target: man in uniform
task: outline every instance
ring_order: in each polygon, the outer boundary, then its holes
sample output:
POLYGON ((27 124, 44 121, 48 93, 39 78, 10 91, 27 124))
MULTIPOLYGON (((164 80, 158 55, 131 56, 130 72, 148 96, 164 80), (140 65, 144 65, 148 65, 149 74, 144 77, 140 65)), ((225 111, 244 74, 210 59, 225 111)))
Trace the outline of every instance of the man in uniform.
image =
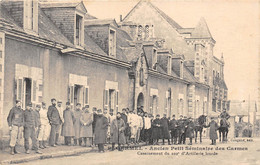
POLYGON ((227 121, 230 117, 230 116, 226 111, 226 109, 223 109, 223 111, 220 115, 220 117, 226 119, 227 121))
POLYGON ((169 124, 169 128, 171 132, 171 138, 172 144, 175 144, 176 146, 177 142, 178 133, 177 130, 178 132, 177 127, 177 120, 175 119, 175 115, 172 116, 172 120, 170 120, 169 124))
POLYGON ((36 152, 36 153, 40 154, 43 153, 39 151, 37 143, 37 136, 35 131, 36 129, 36 118, 35 113, 32 108, 32 103, 29 103, 26 108, 26 109, 24 113, 24 145, 26 153, 26 154, 30 154, 29 149, 29 138, 31 138, 32 142, 32 147, 36 152))
MULTIPOLYGON (((63 116, 63 112, 64 110, 62 106, 62 102, 60 99, 57 103, 57 109, 58 109, 61 120, 61 125, 60 123, 59 127, 57 131, 59 132, 57 132, 60 136, 61 132, 61 127, 64 122, 63 116)), ((59 140, 61 139, 57 138, 57 140, 55 144, 58 145, 59 145, 59 140)))
POLYGON ((20 138, 20 134, 22 133, 23 127, 23 113, 24 113, 22 109, 21 108, 21 102, 18 100, 16 100, 16 105, 11 109, 7 118, 8 125, 10 130, 10 142, 9 144, 11 148, 11 154, 14 155, 15 153, 18 154, 17 148, 20 142, 19 140, 20 138))
POLYGON ((179 119, 177 122, 178 137, 179 141, 178 144, 182 144, 182 143, 184 140, 184 135, 185 131, 184 124, 183 116, 181 115, 180 114, 179 119))
POLYGON ((167 139, 168 141, 168 145, 170 145, 170 141, 169 126, 169 121, 166 114, 165 115, 164 113, 163 118, 161 118, 161 126, 163 145, 166 143, 164 143, 165 141, 163 140, 167 139))
POLYGON ((53 105, 49 106, 47 114, 51 127, 51 130, 49 140, 50 146, 54 147, 58 144, 57 143, 59 136, 59 129, 62 122, 58 109, 56 107, 56 99, 54 98, 52 99, 51 100, 52 104, 53 105))

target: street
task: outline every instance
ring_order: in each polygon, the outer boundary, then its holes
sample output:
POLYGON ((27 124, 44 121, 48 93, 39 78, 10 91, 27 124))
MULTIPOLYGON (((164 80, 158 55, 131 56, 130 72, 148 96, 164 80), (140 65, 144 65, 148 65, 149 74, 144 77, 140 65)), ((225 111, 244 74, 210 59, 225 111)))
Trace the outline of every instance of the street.
POLYGON ((207 164, 205 165, 213 164, 230 165, 234 164, 239 165, 260 165, 260 159, 259 155, 260 151, 260 139, 240 139, 232 140, 227 143, 219 143, 215 146, 209 145, 209 140, 205 138, 203 144, 195 144, 191 146, 187 145, 166 145, 148 146, 144 146, 140 148, 130 148, 122 152, 116 151, 108 151, 104 153, 93 152, 76 156, 67 157, 51 159, 39 160, 23 164, 28 165, 47 165, 56 165, 60 164, 65 165, 75 164, 80 165, 86 164, 91 165, 110 165, 125 164, 129 165, 148 164, 155 164, 157 165, 174 163, 178 162, 178 164, 182 165, 207 164), (169 154, 165 154, 166 151, 169 154))

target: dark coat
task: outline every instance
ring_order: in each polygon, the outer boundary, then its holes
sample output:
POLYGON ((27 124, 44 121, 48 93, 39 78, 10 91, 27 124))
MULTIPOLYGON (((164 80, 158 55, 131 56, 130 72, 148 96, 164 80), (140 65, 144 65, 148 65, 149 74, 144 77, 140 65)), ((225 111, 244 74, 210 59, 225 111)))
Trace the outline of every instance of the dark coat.
POLYGON ((114 119, 111 124, 110 126, 111 142, 114 143, 125 144, 126 142, 124 131, 125 129, 125 123, 123 119, 114 119))
POLYGON ((103 115, 97 115, 96 120, 94 133, 95 139, 95 144, 102 144, 106 143, 106 140, 108 128, 108 119, 103 115))
POLYGON ((194 138, 194 128, 195 126, 193 121, 189 121, 187 125, 186 132, 186 137, 189 138, 194 138))
POLYGON ((93 133, 94 133, 96 121, 97 119, 97 114, 95 113, 94 112, 93 117, 92 127, 93 133))
POLYGON ((35 119, 36 127, 40 127, 41 126, 40 115, 39 111, 35 110, 34 111, 35 119))
POLYGON ((209 135, 210 133, 210 138, 211 140, 215 140, 218 139, 217 133, 218 125, 215 121, 211 121, 207 127, 210 127, 210 130, 209 135))
POLYGON ((161 121, 160 119, 154 119, 152 122, 152 139, 160 139, 161 137, 161 124, 162 126, 161 121))
POLYGON ((184 133, 185 132, 185 128, 184 121, 183 119, 179 120, 177 122, 177 128, 180 135, 184 133))
POLYGON ((93 114, 89 112, 85 112, 87 111, 83 112, 80 118, 81 127, 80 128, 80 137, 93 137, 92 123, 93 121, 93 114), (84 125, 85 124, 87 125, 84 125))
POLYGON ((7 118, 8 125, 9 127, 13 125, 16 126, 22 126, 24 125, 23 121, 24 123, 24 118, 23 120, 24 115, 24 111, 22 109, 15 106, 16 107, 14 107, 11 109, 7 118))
POLYGON ((74 127, 73 123, 75 119, 74 116, 73 111, 72 113, 71 109, 66 109, 65 111, 64 109, 63 116, 64 122, 62 126, 61 136, 62 134, 62 136, 71 137, 75 136, 74 127))
POLYGON ((173 119, 171 121, 170 119, 169 126, 169 130, 176 130, 177 128, 177 123, 178 125, 177 120, 173 119))
POLYGON ((125 136, 130 136, 131 134, 131 130, 128 123, 128 116, 127 115, 122 113, 121 116, 125 123, 125 128, 124 133, 125 131, 125 136))
POLYGON ((36 121, 35 112, 32 110, 25 110, 24 113, 24 127, 34 127, 35 129, 36 125, 36 121))
POLYGON ((161 138, 165 139, 169 139, 170 138, 169 129, 169 120, 166 118, 162 118, 161 120, 161 124, 162 128, 161 126, 162 132, 162 137, 161 138))
POLYGON ((80 125, 80 119, 82 112, 80 109, 75 109, 73 113, 74 113, 74 117, 75 119, 73 125, 74 123, 74 127, 75 137, 76 139, 80 138, 80 127, 81 123, 80 125))
POLYGON ((50 124, 53 124, 58 125, 62 123, 62 121, 60 117, 59 111, 58 110, 55 106, 51 105, 52 106, 49 106, 47 114, 50 124))

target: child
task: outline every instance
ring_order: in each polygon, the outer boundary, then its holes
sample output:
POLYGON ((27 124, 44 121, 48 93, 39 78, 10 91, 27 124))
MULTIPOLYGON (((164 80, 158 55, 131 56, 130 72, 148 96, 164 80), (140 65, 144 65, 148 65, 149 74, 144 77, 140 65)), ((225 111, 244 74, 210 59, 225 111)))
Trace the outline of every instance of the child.
POLYGON ((212 118, 211 116, 211 121, 208 126, 205 127, 210 127, 210 138, 212 141, 211 145, 216 145, 216 139, 218 139, 217 133, 218 125, 215 121, 213 116, 212 118))

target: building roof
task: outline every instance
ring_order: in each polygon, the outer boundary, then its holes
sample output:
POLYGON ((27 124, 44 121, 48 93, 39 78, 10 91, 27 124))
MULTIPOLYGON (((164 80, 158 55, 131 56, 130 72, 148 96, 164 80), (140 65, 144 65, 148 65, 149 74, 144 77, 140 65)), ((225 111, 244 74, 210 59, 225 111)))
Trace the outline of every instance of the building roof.
POLYGON ((84 40, 85 44, 84 42, 84 47, 86 50, 86 51, 94 53, 101 55, 107 56, 107 54, 93 41, 87 34, 86 32, 84 35, 85 40, 84 38, 84 40))
POLYGON ((194 28, 181 28, 176 30, 181 34, 191 34, 193 32, 194 28))
POLYGON ((41 2, 39 3, 41 8, 76 8, 80 9, 86 13, 87 13, 87 8, 86 10, 84 3, 83 5, 83 1, 79 2, 67 1, 57 2, 58 1, 54 2, 41 2))
POLYGON ((85 16, 85 20, 93 19, 97 19, 97 17, 90 15, 92 14, 86 13, 85 16))
POLYGON ((210 32, 207 24, 205 19, 202 17, 195 28, 194 29, 191 34, 191 37, 189 38, 213 38, 210 32))
POLYGON ((113 26, 118 27, 118 25, 115 20, 116 19, 87 19, 86 21, 85 19, 84 25, 87 26, 95 26, 110 25, 115 25, 113 26))
POLYGON ((155 6, 149 1, 145 0, 140 0, 125 17, 123 20, 124 23, 124 21, 136 8, 143 3, 146 3, 156 10, 174 29, 178 29, 182 28, 181 26, 166 14, 161 10, 155 6))

